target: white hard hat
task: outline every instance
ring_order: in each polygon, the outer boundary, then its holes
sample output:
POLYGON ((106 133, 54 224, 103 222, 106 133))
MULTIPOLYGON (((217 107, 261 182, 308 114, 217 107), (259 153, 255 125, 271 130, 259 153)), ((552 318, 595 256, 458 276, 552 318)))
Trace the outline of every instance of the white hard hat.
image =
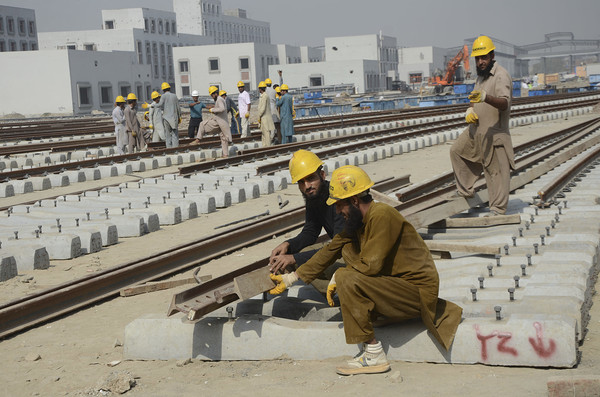
POLYGON ((191 95, 194 96, 199 96, 199 92, 197 90, 193 90, 191 95))

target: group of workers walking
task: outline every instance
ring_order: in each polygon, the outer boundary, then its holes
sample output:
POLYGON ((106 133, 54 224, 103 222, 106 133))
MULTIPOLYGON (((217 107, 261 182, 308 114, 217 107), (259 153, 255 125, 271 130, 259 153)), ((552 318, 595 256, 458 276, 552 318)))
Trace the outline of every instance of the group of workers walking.
MULTIPOLYGON (((462 308, 439 297, 439 276, 428 248, 415 228, 395 209, 387 204, 374 202, 370 192, 374 183, 362 168, 349 165, 334 170, 330 181, 326 181, 322 160, 312 152, 299 149, 288 163, 292 182, 297 184, 306 204, 305 223, 299 235, 280 244, 271 251, 270 261, 271 279, 277 284, 269 293, 280 295, 299 279, 323 292, 330 307, 340 304, 346 343, 362 345, 361 353, 336 370, 343 375, 384 372, 391 369, 382 344, 375 336, 376 322, 390 323, 419 318, 441 348, 449 350, 462 318, 462 308), (332 241, 317 251, 313 247, 323 227, 332 241), (318 283, 319 279, 328 280, 326 286, 318 283)), ((483 171, 489 194, 490 216, 501 215, 506 213, 510 188, 510 170, 515 168, 513 150, 508 127, 512 90, 511 78, 507 71, 495 62, 494 45, 488 36, 480 36, 475 41, 471 55, 476 59, 477 79, 473 91, 469 94, 470 105, 465 115, 468 126, 451 147, 450 154, 457 186, 453 199, 468 199, 476 194, 474 184, 483 171)))

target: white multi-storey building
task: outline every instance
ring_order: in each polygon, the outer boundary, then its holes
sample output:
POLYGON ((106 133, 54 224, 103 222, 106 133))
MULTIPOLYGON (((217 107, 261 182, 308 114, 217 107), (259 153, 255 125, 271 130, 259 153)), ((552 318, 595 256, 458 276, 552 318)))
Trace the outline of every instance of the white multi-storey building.
POLYGON ((35 14, 34 10, 30 9, 0 5, 0 52, 29 51, 38 49, 38 37, 35 14))

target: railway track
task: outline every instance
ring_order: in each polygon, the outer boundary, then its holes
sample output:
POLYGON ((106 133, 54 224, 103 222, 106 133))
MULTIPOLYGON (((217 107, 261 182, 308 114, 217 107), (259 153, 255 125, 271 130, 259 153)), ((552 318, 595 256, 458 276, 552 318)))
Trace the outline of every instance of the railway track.
MULTIPOLYGON (((212 258, 298 227, 303 223, 303 207, 288 210, 276 216, 270 216, 252 224, 235 228, 140 260, 128 263, 4 304, 0 306, 0 337, 5 337, 53 318, 117 294, 120 289, 129 285, 162 277, 196 266, 212 258)), ((600 120, 596 119, 586 123, 582 123, 566 131, 560 131, 552 136, 553 142, 543 145, 541 141, 517 147, 518 157, 517 162, 518 166, 511 180, 511 190, 518 188, 565 161, 600 143, 597 131, 600 127, 600 120)), ((405 202, 396 207, 414 224, 421 227, 445 218, 450 209, 438 210, 445 206, 459 212, 471 206, 486 201, 485 181, 478 182, 476 197, 468 202, 461 200, 447 201, 447 192, 453 188, 446 175, 426 189, 418 185, 404 190, 401 197, 405 202)), ((228 284, 235 276, 265 265, 264 259, 233 273, 200 285, 175 297, 169 312, 180 311, 190 314, 192 319, 228 303, 237 298, 230 290, 228 284)))

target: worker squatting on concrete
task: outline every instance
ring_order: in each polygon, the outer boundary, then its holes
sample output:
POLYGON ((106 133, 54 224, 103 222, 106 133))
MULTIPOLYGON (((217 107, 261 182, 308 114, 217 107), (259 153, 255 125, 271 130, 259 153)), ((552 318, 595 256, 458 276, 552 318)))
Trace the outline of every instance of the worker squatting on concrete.
POLYGON ((250 114, 251 102, 249 94, 245 89, 245 83, 242 81, 238 81, 237 85, 239 93, 238 98, 238 107, 241 120, 241 137, 250 137, 250 125, 249 120, 250 114))
POLYGON ((112 112, 112 118, 115 125, 116 148, 117 154, 121 155, 125 153, 128 142, 126 123, 124 112, 125 106, 125 98, 120 95, 115 98, 115 107, 112 112))
POLYGON ((450 347, 461 319, 462 309, 454 303, 438 298, 439 279, 436 267, 427 246, 411 224, 394 208, 386 204, 373 202, 368 189, 374 184, 363 170, 355 166, 343 166, 333 171, 330 183, 328 205, 335 204, 337 212, 343 214, 346 220, 344 231, 334 236, 333 240, 294 272, 281 275, 270 275, 277 284, 269 293, 280 294, 299 279, 308 284, 339 258, 343 258, 346 266, 335 271, 327 289, 327 300, 330 306, 335 306, 334 293, 339 299, 347 344, 363 343, 363 352, 336 370, 341 375, 386 372, 390 367, 380 341, 376 339, 372 321, 378 316, 397 322, 420 317, 428 330, 447 351, 450 347))
POLYGON ((200 123, 198 130, 198 135, 193 144, 198 144, 206 133, 212 134, 219 133, 222 150, 222 157, 228 157, 228 147, 232 142, 229 125, 227 119, 227 112, 225 100, 217 94, 220 92, 216 86, 211 86, 209 89, 209 93, 215 102, 214 106, 209 108, 209 112, 213 114, 214 116, 200 123))
POLYGON ((466 113, 466 121, 469 125, 452 146, 450 152, 450 156, 457 185, 457 196, 473 197, 475 183, 483 170, 488 190, 490 210, 490 215, 505 214, 507 207, 510 189, 510 171, 515 168, 514 153, 509 130, 510 111, 512 96, 512 82, 510 74, 494 60, 494 44, 488 36, 480 36, 474 42, 471 56, 475 57, 477 74, 476 84, 469 96, 471 104, 466 113))
POLYGON ((226 110, 228 114, 231 114, 230 131, 231 136, 239 134, 239 126, 240 124, 238 108, 233 100, 227 96, 227 92, 224 90, 219 91, 219 95, 225 100, 226 104, 226 110))
POLYGON ((280 99, 277 99, 276 104, 279 109, 281 124, 282 143, 292 143, 292 137, 294 134, 294 123, 293 125, 294 112, 293 97, 288 93, 289 87, 285 84, 281 84, 281 93, 282 95, 280 99))
POLYGON ((270 107, 270 101, 267 93, 266 92, 266 84, 263 80, 258 84, 258 88, 260 95, 258 107, 258 115, 259 125, 262 132, 262 147, 266 147, 271 146, 272 141, 275 134, 275 126, 273 122, 272 115, 270 107))
POLYGON ((199 125, 202 121, 202 109, 206 108, 205 104, 199 101, 199 92, 196 90, 192 91, 192 96, 193 102, 189 103, 190 113, 190 119, 188 127, 188 138, 194 138, 197 134, 199 125))
POLYGON ((163 116, 163 112, 158 106, 161 96, 156 90, 151 93, 151 98, 153 102, 149 106, 149 128, 153 130, 152 135, 152 142, 156 142, 165 141, 165 136, 163 116))
POLYGON ((163 112, 163 122, 165 134, 165 144, 167 148, 179 146, 178 126, 181 122, 181 111, 179 107, 178 99, 175 94, 170 92, 171 86, 166 82, 161 83, 161 89, 163 93, 157 105, 163 112))
POLYGON ((325 173, 323 169, 323 162, 312 152, 304 150, 299 150, 294 153, 289 163, 289 167, 292 183, 296 183, 305 201, 305 222, 301 232, 295 237, 280 244, 272 250, 269 263, 271 272, 276 273, 286 270, 292 271, 303 264, 315 254, 318 250, 303 250, 316 242, 323 228, 331 238, 343 230, 345 222, 344 217, 336 211, 334 206, 329 206, 326 202, 329 196, 329 183, 325 178, 325 173))
POLYGON ((137 96, 133 93, 129 93, 127 97, 127 105, 124 111, 128 141, 127 145, 128 149, 128 153, 133 153, 135 148, 137 152, 145 148, 146 144, 141 130, 141 126, 137 116, 137 96))
POLYGON ((281 144, 281 134, 279 112, 276 103, 277 95, 274 87, 272 87, 272 80, 269 78, 265 79, 266 88, 266 92, 269 98, 271 113, 274 125, 275 125, 275 135, 272 141, 273 144, 281 144))

